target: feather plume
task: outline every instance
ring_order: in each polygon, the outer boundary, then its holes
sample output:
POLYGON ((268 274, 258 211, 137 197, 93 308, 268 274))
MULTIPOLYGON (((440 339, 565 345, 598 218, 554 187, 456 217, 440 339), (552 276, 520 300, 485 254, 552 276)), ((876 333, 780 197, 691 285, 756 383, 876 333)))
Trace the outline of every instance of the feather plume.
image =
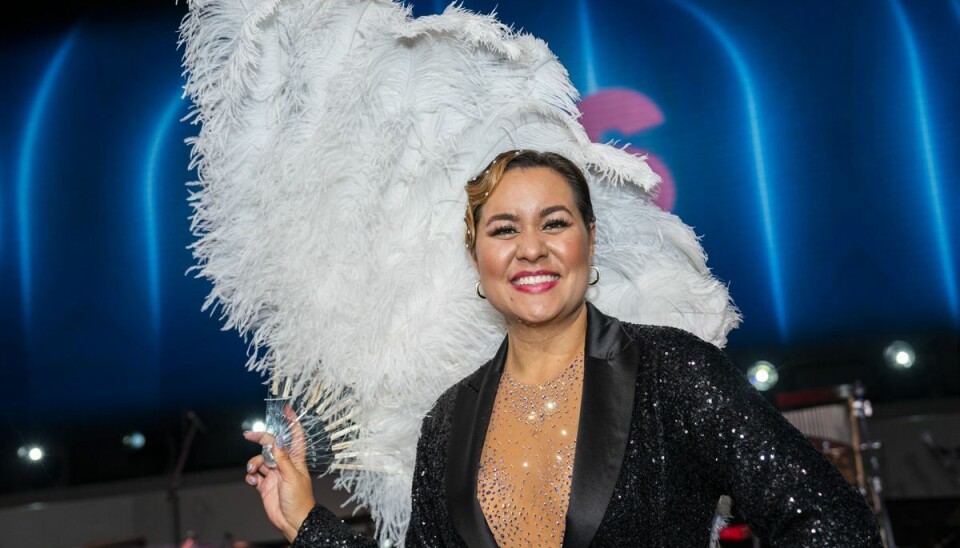
POLYGON ((439 393, 487 360, 503 336, 502 319, 473 293, 476 278, 462 244, 463 184, 505 149, 519 148, 555 151, 578 163, 587 173, 598 219, 596 262, 605 277, 587 296, 603 310, 628 321, 680 326, 721 347, 740 319, 723 285, 711 276, 695 233, 678 219, 649 202, 658 179, 643 159, 612 146, 591 143, 578 121, 577 94, 566 71, 542 41, 501 24, 493 15, 477 15, 453 4, 440 15, 415 19, 402 4, 383 0, 191 0, 181 30, 187 93, 195 105, 188 120, 200 126, 190 143, 199 181, 192 184, 195 272, 213 283, 203 309, 218 309, 226 329, 236 329, 251 344, 247 367, 273 379, 290 379, 285 388, 293 399, 309 399, 325 410, 340 406, 334 450, 340 454, 338 485, 351 491, 351 500, 371 509, 380 539, 402 540, 409 517, 409 497, 419 423, 439 393))

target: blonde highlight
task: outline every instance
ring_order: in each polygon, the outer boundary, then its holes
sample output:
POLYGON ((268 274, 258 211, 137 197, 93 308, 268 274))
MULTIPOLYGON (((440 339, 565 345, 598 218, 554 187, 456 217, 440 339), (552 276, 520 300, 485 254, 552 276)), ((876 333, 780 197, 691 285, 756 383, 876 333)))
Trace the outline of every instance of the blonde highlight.
POLYGON ((476 240, 476 228, 482 206, 489 200, 489 196, 495 189, 506 172, 510 162, 523 152, 522 150, 511 150, 499 154, 487 167, 486 169, 467 183, 465 189, 467 196, 467 204, 464 220, 466 225, 465 238, 465 245, 472 253, 475 248, 476 240))

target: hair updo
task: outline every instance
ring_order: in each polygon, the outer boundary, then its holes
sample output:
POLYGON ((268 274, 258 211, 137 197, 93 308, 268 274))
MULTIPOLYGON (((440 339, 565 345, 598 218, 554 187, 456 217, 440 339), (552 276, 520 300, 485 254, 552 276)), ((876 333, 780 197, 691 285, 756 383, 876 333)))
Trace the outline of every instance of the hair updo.
POLYGON ((466 229, 465 236, 466 247, 472 254, 475 250, 476 240, 476 229, 481 213, 482 208, 507 172, 517 169, 544 167, 550 169, 563 177, 571 189, 575 204, 588 228, 595 220, 589 189, 583 172, 577 165, 562 155, 551 152, 541 152, 530 150, 511 150, 499 154, 484 171, 473 178, 466 184, 467 202, 465 218, 466 229))

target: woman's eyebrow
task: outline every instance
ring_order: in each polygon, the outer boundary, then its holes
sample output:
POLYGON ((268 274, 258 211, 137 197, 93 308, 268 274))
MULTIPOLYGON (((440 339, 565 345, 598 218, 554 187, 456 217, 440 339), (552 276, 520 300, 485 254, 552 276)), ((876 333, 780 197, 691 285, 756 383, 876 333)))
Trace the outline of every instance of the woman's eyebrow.
MULTIPOLYGON (((494 222, 499 221, 520 222, 519 216, 511 213, 502 213, 489 217, 485 225, 486 226, 494 222)), ((539 216, 541 219, 550 215, 558 211, 564 211, 571 215, 572 215, 571 211, 565 205, 555 205, 540 209, 539 216)))
POLYGON ((504 221, 519 222, 519 216, 509 213, 502 213, 490 217, 484 225, 488 225, 496 221, 504 221))
POLYGON ((540 218, 543 218, 549 215, 558 211, 564 211, 571 215, 573 214, 566 206, 562 205, 555 205, 544 208, 540 212, 540 218))

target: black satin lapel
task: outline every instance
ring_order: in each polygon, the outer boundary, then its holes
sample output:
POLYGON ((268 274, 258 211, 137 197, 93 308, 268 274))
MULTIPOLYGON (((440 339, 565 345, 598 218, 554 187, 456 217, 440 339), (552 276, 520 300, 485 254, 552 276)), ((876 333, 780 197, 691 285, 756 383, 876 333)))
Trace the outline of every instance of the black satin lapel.
POLYGON ((483 547, 496 548, 496 542, 486 523, 476 493, 479 462, 499 383, 506 357, 507 343, 505 339, 493 360, 484 366, 483 373, 471 382, 462 383, 456 398, 447 450, 447 460, 445 472, 448 511, 456 530, 469 547, 483 547))
POLYGON ((587 547, 596 533, 614 491, 627 446, 633 408, 637 370, 640 359, 638 345, 629 338, 618 321, 602 314, 588 303, 588 320, 584 377, 580 419, 569 505, 563 547, 587 547))

